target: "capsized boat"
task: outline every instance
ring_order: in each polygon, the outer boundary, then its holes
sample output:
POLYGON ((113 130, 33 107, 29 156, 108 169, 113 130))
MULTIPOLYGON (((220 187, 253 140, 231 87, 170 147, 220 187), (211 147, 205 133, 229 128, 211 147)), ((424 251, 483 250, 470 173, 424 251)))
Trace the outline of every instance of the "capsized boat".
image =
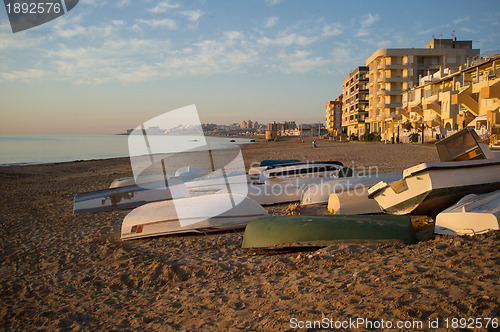
POLYGON ((466 128, 445 139, 436 143, 438 152, 441 162, 424 163, 404 170, 402 179, 391 183, 382 181, 369 189, 369 198, 374 198, 385 212, 393 214, 409 214, 434 216, 455 203, 468 194, 479 194, 491 192, 500 189, 500 155, 491 151, 479 138, 476 132, 470 128, 466 128))
POLYGON ((336 161, 326 161, 322 162, 303 162, 269 166, 259 174, 259 183, 269 183, 285 181, 292 178, 299 177, 329 177, 348 176, 352 176, 352 171, 349 167, 350 173, 346 171, 346 174, 340 173, 343 167, 343 163, 336 161))
POLYGON ((175 179, 171 179, 167 181, 159 181, 141 185, 133 185, 85 193, 80 193, 74 196, 74 214, 90 213, 108 211, 122 209, 129 209, 151 202, 166 200, 182 197, 189 197, 189 194, 183 182, 175 179))
POLYGON ((252 180, 257 181, 258 181, 261 172, 265 170, 266 168, 270 166, 287 164, 294 163, 298 163, 301 161, 299 160, 262 160, 259 165, 259 166, 255 167, 251 167, 248 172, 249 175, 252 180))
POLYGON ((330 245, 336 243, 385 243, 402 242, 407 244, 416 243, 415 233, 409 216, 372 215, 356 216, 351 215, 319 216, 298 215, 294 216, 265 217, 256 219, 249 223, 246 228, 243 239, 242 248, 250 249, 261 248, 308 247, 318 247, 330 245))
POLYGON ((368 188, 381 181, 395 181, 402 178, 402 173, 399 172, 392 173, 376 174, 364 176, 355 176, 344 178, 338 178, 324 179, 323 181, 311 184, 305 189, 301 199, 301 205, 320 204, 326 204, 329 200, 330 194, 344 194, 348 196, 363 196, 359 198, 365 198, 359 203, 368 203, 368 188))
POLYGON ((381 181, 369 189, 369 198, 374 198, 384 211, 391 214, 403 214, 426 215, 434 216, 455 203, 461 198, 472 193, 480 194, 500 190, 500 159, 480 159, 478 160, 424 163, 404 170, 402 179, 391 183, 381 181))
POLYGON ((479 195, 473 194, 465 196, 458 202, 437 215, 434 232, 436 234, 463 235, 472 235, 484 233, 492 230, 496 230, 500 229, 500 190, 495 192, 479 195))
POLYGON ((165 201, 149 203, 133 210, 123 219, 121 234, 121 239, 126 240, 180 233, 193 232, 202 233, 244 228, 252 219, 269 216, 266 210, 256 202, 249 198, 242 195, 225 193, 165 201), (225 210, 219 208, 229 204, 230 208, 225 210))

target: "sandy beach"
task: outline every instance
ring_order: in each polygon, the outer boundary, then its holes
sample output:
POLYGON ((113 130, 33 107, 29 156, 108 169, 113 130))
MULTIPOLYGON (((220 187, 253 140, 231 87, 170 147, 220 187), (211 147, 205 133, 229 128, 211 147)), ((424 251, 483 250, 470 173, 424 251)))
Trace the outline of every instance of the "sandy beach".
MULTIPOLYGON (((129 211, 117 211, 73 216, 73 198, 78 193, 106 189, 115 178, 132 176, 129 158, 112 159, 40 165, 1 167, 0 175, 3 193, 0 199, 1 216, 0 325, 2 330, 21 330, 76 331, 80 330, 219 331, 343 330, 367 330, 370 326, 377 330, 389 330, 390 325, 403 324, 401 330, 458 329, 461 317, 475 328, 480 321, 485 326, 487 319, 500 317, 499 250, 500 231, 472 237, 432 236, 414 245, 347 245, 326 247, 317 251, 265 254, 241 250, 243 230, 214 234, 188 234, 129 241, 120 240, 121 222, 129 211)), ((380 173, 399 171, 422 162, 438 161, 437 153, 431 145, 367 143, 341 143, 319 140, 317 148, 311 148, 311 137, 302 144, 295 138, 284 141, 252 144, 242 148, 246 166, 264 159, 338 160, 349 166, 377 166, 380 173)), ((289 204, 266 208, 273 215, 281 215, 289 208, 289 204)), ((297 213, 307 214, 310 210, 298 208, 297 213)), ((421 226, 428 230, 432 223, 421 226)))

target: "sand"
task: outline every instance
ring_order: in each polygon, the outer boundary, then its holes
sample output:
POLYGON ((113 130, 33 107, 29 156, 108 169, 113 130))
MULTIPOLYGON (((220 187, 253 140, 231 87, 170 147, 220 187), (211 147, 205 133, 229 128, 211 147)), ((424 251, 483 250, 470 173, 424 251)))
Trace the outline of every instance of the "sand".
MULTIPOLYGON (((352 245, 332 246, 315 251, 272 254, 258 254, 240 249, 243 231, 204 235, 178 235, 123 242, 119 238, 121 222, 128 211, 73 216, 73 195, 83 192, 104 189, 116 178, 132 175, 128 158, 114 159, 0 168, 0 177, 3 193, 0 199, 0 256, 0 325, 3 330, 76 330, 254 331, 304 330, 308 327, 346 328, 352 330, 354 326, 365 330, 370 324, 383 330, 391 323, 402 322, 426 330, 435 325, 452 328, 453 318, 481 319, 499 317, 499 231, 472 237, 436 236, 413 245, 352 245)), ((318 148, 312 149, 310 139, 302 144, 294 140, 251 145, 243 148, 246 165, 265 159, 338 160, 350 165, 378 166, 381 173, 399 171, 423 161, 437 161, 437 155, 433 147, 420 145, 367 143, 336 143, 318 140, 318 148)), ((284 214, 289 205, 268 207, 270 214, 284 214)))

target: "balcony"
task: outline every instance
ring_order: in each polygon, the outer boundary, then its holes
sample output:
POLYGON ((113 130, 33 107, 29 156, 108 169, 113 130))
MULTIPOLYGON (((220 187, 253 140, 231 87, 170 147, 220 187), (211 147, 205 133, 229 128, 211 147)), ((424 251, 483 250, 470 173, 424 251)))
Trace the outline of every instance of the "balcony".
POLYGON ((394 77, 385 77, 384 80, 386 82, 406 82, 408 79, 408 77, 396 76, 394 77))
POLYGON ((408 64, 388 64, 382 63, 378 65, 377 69, 381 70, 394 69, 406 69, 408 68, 408 64))
POLYGON ((401 95, 403 91, 401 90, 390 90, 382 89, 380 90, 379 91, 379 95, 401 95))

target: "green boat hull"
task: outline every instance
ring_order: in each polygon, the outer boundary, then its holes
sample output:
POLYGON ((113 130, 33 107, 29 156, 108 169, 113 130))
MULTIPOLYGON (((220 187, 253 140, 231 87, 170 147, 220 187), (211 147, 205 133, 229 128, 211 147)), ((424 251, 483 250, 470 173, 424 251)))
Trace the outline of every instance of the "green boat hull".
POLYGON ((298 216, 263 217, 251 221, 246 227, 243 239, 242 248, 248 249, 259 248, 326 246, 337 243, 383 243, 402 242, 406 244, 416 243, 415 233, 409 216, 378 215, 349 215, 315 216, 298 215, 298 216))

